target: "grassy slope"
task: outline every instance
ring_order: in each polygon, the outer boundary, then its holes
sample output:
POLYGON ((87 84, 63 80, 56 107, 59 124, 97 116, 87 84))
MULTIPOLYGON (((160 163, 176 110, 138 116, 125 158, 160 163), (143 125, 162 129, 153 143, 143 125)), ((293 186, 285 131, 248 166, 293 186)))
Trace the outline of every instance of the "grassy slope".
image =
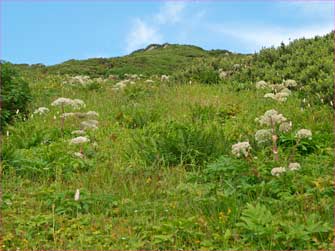
MULTIPOLYGON (((149 249, 153 250, 160 249, 258 249, 332 249, 333 231, 333 169, 333 117, 331 107, 324 105, 307 106, 301 111, 301 99, 295 91, 284 104, 262 98, 265 92, 253 89, 237 91, 225 85, 209 86, 199 84, 166 86, 162 84, 150 86, 138 82, 138 87, 116 94, 108 83, 100 92, 62 86, 62 77, 46 77, 31 81, 34 98, 33 108, 44 106, 51 108, 51 112, 44 116, 35 116, 8 128, 11 137, 4 138, 5 163, 6 172, 2 183, 4 195, 2 208, 3 226, 3 249, 10 250, 19 247, 23 249, 149 249), (168 140, 172 150, 181 149, 186 150, 200 143, 199 152, 215 144, 223 155, 230 155, 231 145, 239 141, 249 140, 254 148, 252 162, 238 161, 232 169, 208 169, 206 163, 200 166, 182 163, 168 167, 163 164, 145 165, 134 140, 149 130, 153 139, 157 133, 155 127, 164 128, 172 120, 189 128, 196 128, 217 135, 209 144, 203 144, 201 131, 184 147, 181 142, 168 140), (297 152, 296 161, 301 162, 302 170, 277 177, 271 176, 270 171, 272 167, 286 164, 290 153, 284 145, 280 146, 281 162, 274 163, 270 152, 255 145, 253 140, 255 131, 261 128, 254 119, 273 107, 293 122, 293 129, 307 128, 313 131, 313 139, 309 144, 314 150, 297 152), (68 144, 72 130, 78 128, 78 120, 67 120, 64 139, 60 135, 59 120, 53 118, 58 109, 50 107, 50 103, 59 96, 84 99, 87 109, 99 112, 100 128, 89 137, 98 143, 97 149, 87 144, 84 150, 88 158, 83 161, 73 158, 72 153, 78 149, 68 144), (203 112, 197 113, 198 106, 214 111, 214 116, 202 117, 203 112), (82 195, 79 202, 72 201, 76 188, 81 188, 82 195), (143 122, 143 127, 130 128, 133 120, 143 122), (248 203, 266 207, 251 212, 248 203), (260 177, 255 177, 250 171, 253 166, 260 172, 260 177), (241 215, 252 220, 246 226, 241 215), (222 122, 221 113, 228 114, 222 122), (248 169, 242 169, 246 162, 248 169)), ((172 130, 171 139, 179 139, 172 130)), ((214 156, 209 162, 216 163, 214 156)), ((154 50, 145 53, 154 55, 154 50)))

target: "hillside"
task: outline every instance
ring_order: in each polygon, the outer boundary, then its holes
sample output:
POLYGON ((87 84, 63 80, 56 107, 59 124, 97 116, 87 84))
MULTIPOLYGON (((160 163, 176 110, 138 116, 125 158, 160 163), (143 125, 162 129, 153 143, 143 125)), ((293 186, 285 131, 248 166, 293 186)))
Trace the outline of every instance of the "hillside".
POLYGON ((275 48, 265 48, 253 55, 236 54, 223 50, 207 51, 195 46, 183 45, 152 45, 123 57, 104 59, 70 60, 55 66, 1 64, 2 96, 4 119, 1 134, 1 183, 2 187, 0 239, 2 250, 334 250, 334 133, 333 82, 334 34, 310 39, 299 39, 275 48))
POLYGON ((32 70, 40 73, 57 74, 86 75, 94 77, 103 76, 107 76, 111 74, 122 75, 126 73, 131 74, 143 74, 147 75, 160 74, 171 74, 176 71, 183 68, 192 63, 195 59, 217 57, 223 55, 231 55, 232 53, 226 50, 215 50, 207 51, 199 47, 188 45, 167 44, 159 45, 152 44, 143 49, 138 50, 126 56, 113 58, 95 58, 84 60, 69 60, 60 64, 49 66, 45 66, 41 64, 30 65, 16 65, 21 70, 32 70))

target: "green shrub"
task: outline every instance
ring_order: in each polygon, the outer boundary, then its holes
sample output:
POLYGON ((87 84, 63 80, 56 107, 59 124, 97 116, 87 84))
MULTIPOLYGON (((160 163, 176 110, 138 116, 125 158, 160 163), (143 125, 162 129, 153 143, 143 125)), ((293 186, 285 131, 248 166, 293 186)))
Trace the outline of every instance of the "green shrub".
POLYGON ((0 100, 1 104, 0 123, 0 130, 2 131, 4 126, 10 122, 13 118, 17 111, 24 115, 27 113, 27 107, 28 103, 31 99, 29 87, 27 83, 23 79, 18 76, 17 72, 13 69, 11 65, 7 63, 3 63, 0 65, 1 69, 1 93, 0 100))

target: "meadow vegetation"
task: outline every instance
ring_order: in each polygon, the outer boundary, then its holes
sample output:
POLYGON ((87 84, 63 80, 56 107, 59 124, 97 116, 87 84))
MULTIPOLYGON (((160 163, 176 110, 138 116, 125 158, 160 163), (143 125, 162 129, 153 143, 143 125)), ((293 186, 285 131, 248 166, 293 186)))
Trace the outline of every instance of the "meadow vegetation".
MULTIPOLYGON (((20 80, 29 84, 31 94, 17 92, 19 102, 10 107, 5 102, 2 111, 6 109, 14 115, 2 129, 1 168, 2 179, 1 224, 1 249, 6 250, 78 249, 89 250, 315 250, 334 250, 333 211, 334 206, 333 169, 334 156, 333 99, 333 32, 323 37, 297 40, 277 48, 266 48, 254 55, 235 54, 225 51, 206 51, 194 46, 173 45, 148 47, 121 58, 70 61, 54 66, 1 64, 2 81, 7 81, 7 71, 21 75, 20 80)), ((2 100, 8 100, 7 92, 2 90, 2 100)))

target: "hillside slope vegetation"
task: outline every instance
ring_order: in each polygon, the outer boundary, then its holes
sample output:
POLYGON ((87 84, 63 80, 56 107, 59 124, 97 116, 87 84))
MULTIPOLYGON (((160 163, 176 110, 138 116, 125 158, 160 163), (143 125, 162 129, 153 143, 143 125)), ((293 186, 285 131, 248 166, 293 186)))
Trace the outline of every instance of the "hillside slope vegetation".
POLYGON ((333 34, 311 39, 300 39, 279 47, 264 49, 253 55, 230 53, 224 50, 206 51, 194 46, 172 45, 152 45, 121 58, 78 60, 47 67, 40 65, 14 65, 29 85, 32 97, 24 114, 19 110, 13 114, 12 124, 4 126, 1 151, 2 163, 1 250, 221 250, 334 250, 334 175, 334 138, 332 94, 334 72, 330 65, 333 55, 333 34))

